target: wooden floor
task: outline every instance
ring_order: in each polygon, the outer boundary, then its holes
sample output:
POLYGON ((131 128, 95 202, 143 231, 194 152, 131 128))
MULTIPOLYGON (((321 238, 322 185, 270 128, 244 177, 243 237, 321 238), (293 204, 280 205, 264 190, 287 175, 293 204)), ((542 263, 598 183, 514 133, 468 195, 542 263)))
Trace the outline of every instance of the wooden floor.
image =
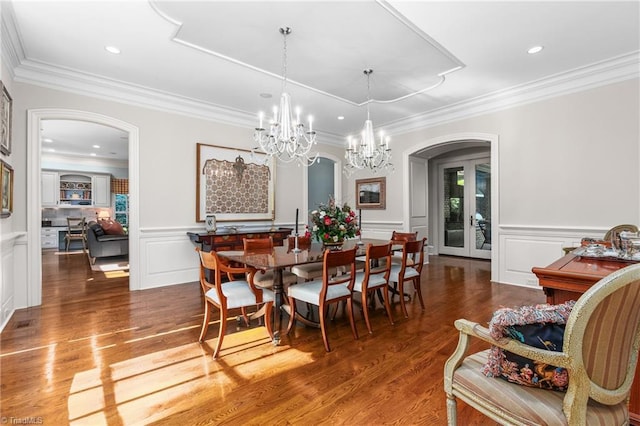
MULTIPOLYGON (((202 300, 197 282, 129 293, 126 273, 110 277, 91 271, 85 255, 55 255, 51 251, 43 256, 43 305, 16 312, 0 336, 1 416, 14 419, 36 418, 49 425, 212 424, 246 425, 381 424, 446 425, 445 398, 443 388, 443 364, 455 348, 458 336, 451 323, 459 317, 486 323, 496 307, 544 302, 542 291, 490 283, 490 262, 432 255, 421 277, 426 306, 425 313, 414 300, 409 305, 409 320, 401 317, 399 304, 393 305, 396 326, 390 326, 380 308, 372 314, 374 333, 369 336, 359 311, 356 318, 361 339, 353 341, 348 321, 338 317, 330 326, 331 353, 325 353, 319 330, 299 327, 276 348, 270 343, 265 329, 255 324, 252 328, 238 327, 234 318, 230 322, 220 361, 212 361, 211 354, 217 335, 217 320, 210 328, 204 346, 197 342, 202 316, 202 300)), ((459 402, 459 425, 493 424, 483 416, 459 402)))

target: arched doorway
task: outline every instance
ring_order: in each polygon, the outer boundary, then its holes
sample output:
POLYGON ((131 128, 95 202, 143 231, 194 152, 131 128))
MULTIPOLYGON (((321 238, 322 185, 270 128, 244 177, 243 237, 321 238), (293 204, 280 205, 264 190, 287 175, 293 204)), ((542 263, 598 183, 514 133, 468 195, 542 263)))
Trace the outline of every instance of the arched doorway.
MULTIPOLYGON (((437 248, 436 242, 440 241, 442 236, 438 226, 437 213, 435 215, 438 189, 437 172, 429 170, 425 175, 425 182, 421 185, 417 185, 411 180, 416 177, 411 172, 411 162, 415 162, 416 157, 423 159, 426 170, 429 159, 450 152, 466 148, 480 144, 488 146, 490 151, 490 167, 492 176, 490 186, 492 196, 490 208, 492 225, 489 237, 494 243, 491 247, 492 279, 497 278, 499 270, 499 246, 497 240, 499 217, 499 194, 498 190, 499 174, 499 157, 498 136, 493 134, 477 133, 464 133, 445 135, 417 143, 403 151, 403 164, 404 168, 403 183, 403 188, 427 188, 428 195, 425 199, 426 205, 425 210, 427 214, 426 223, 428 228, 429 244, 437 248)), ((415 219, 412 215, 412 199, 413 195, 410 190, 408 196, 403 199, 403 221, 408 229, 413 229, 415 219)))
POLYGON ((136 290, 140 288, 139 270, 139 221, 138 217, 139 187, 139 163, 138 159, 139 145, 139 132, 137 127, 117 119, 92 112, 63 109, 35 109, 27 111, 27 228, 29 232, 27 245, 27 306, 39 306, 42 301, 42 266, 40 250, 41 220, 41 147, 40 132, 43 120, 74 120, 94 123, 112 127, 128 133, 129 167, 129 175, 130 179, 129 188, 129 261, 130 265, 129 280, 129 290, 136 290))

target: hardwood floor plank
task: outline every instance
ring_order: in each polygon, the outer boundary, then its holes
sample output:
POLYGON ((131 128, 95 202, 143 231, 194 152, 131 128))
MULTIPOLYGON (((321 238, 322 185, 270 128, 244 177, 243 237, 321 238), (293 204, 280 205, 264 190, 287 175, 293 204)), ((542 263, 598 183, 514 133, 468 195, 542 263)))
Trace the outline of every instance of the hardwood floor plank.
MULTIPOLYGON (((204 345, 197 342, 202 318, 202 298, 198 282, 129 293, 127 276, 111 277, 91 271, 85 254, 57 255, 46 251, 43 257, 43 305, 17 311, 0 336, 1 415, 14 418, 39 417, 47 424, 101 424, 118 425, 141 424, 256 424, 447 424, 443 386, 443 364, 457 345, 457 333, 453 326, 454 319, 465 318, 486 323, 497 307, 545 302, 543 291, 490 283, 490 262, 433 255, 423 271, 422 287, 426 308, 423 313, 417 300, 408 301, 409 319, 403 318, 397 298, 392 306, 395 325, 390 325, 382 307, 370 312, 374 334, 368 334, 360 309, 356 308, 356 321, 360 338, 354 341, 347 318, 341 313, 327 328, 333 352, 325 353, 319 329, 298 327, 276 347, 271 344, 265 328, 254 322, 250 328, 238 324, 234 318, 229 320, 221 358, 215 362, 211 357, 217 337, 219 316, 214 313, 204 345)), ((459 402, 459 423, 467 425, 492 424, 483 415, 459 402)), ((474 351, 484 348, 474 341, 474 351)))

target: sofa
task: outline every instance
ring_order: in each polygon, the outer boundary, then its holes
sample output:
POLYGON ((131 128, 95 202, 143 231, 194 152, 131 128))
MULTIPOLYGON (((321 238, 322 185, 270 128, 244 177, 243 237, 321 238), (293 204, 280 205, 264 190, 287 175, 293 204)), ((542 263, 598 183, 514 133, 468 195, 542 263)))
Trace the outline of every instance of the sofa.
POLYGON ((128 235, 116 230, 111 231, 107 233, 101 224, 95 221, 90 221, 87 225, 87 244, 92 265, 94 264, 97 258, 128 255, 129 244, 128 235))

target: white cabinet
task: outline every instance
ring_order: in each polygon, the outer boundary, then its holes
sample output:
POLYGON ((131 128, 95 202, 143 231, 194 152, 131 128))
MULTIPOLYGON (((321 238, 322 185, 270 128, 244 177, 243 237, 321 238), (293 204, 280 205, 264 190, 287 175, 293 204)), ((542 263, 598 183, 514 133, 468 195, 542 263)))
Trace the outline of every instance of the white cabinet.
POLYGON ((59 232, 60 228, 48 227, 42 227, 41 230, 41 246, 44 250, 44 248, 57 248, 59 243, 59 232))
POLYGON ((110 179, 110 175, 93 175, 92 179, 93 197, 93 207, 111 207, 110 179))
POLYGON ((106 174, 90 174, 81 172, 44 170, 41 172, 42 192, 42 207, 111 207, 110 179, 110 175, 106 174))
POLYGON ((42 171, 41 176, 42 205, 42 207, 54 207, 58 205, 59 201, 59 176, 57 172, 53 171, 42 171))

